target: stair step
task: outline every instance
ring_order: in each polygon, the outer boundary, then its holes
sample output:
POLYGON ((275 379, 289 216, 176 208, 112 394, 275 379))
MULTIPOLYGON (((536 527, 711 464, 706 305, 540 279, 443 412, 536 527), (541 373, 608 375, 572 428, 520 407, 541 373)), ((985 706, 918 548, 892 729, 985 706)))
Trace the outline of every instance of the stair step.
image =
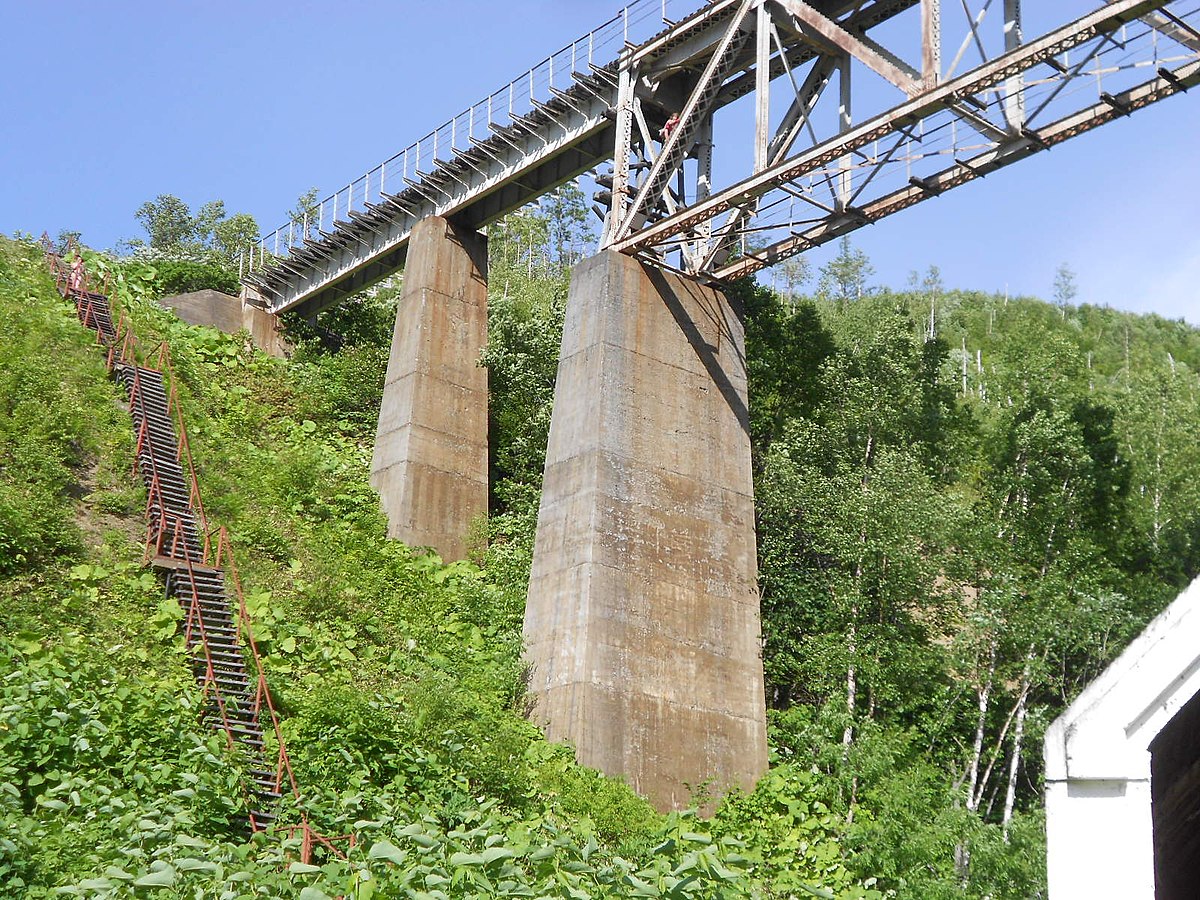
MULTIPOLYGON (((238 687, 249 691, 250 679, 244 666, 240 665, 235 666, 215 660, 213 660, 213 679, 220 685, 227 685, 231 687, 238 687)), ((201 660, 193 665, 194 674, 198 682, 202 682, 206 678, 208 665, 206 661, 201 660)))
POLYGON ((223 697, 225 701, 225 717, 232 721, 245 725, 252 726, 261 732, 261 725, 252 708, 247 705, 234 703, 231 698, 223 697))
POLYGON ((245 677, 247 672, 244 660, 241 655, 234 656, 212 653, 208 658, 202 655, 192 658, 194 668, 206 669, 210 661, 215 670, 220 670, 224 673, 231 673, 245 677))
MULTIPOLYGON (((244 657, 242 648, 234 646, 214 646, 210 641, 208 645, 207 655, 213 660, 214 664, 221 662, 232 662, 244 666, 244 657)), ((195 658, 199 662, 203 662, 205 657, 202 653, 195 658)))
MULTIPOLYGON (((186 561, 167 556, 156 556, 151 559, 149 563, 152 567, 174 571, 182 570, 186 572, 189 568, 186 561)), ((221 574, 222 570, 209 567, 197 562, 192 562, 189 569, 195 574, 221 574)))
MULTIPOLYGON (((225 658, 228 659, 235 659, 239 661, 243 660, 242 649, 240 646, 228 645, 216 645, 211 641, 206 641, 204 652, 215 659, 225 658)), ((198 650, 198 659, 203 659, 203 654, 198 650)))
POLYGON ((217 591, 187 583, 182 580, 178 580, 168 588, 171 592, 186 600, 190 604, 193 600, 199 603, 202 607, 218 611, 226 611, 230 609, 229 598, 226 593, 217 591))

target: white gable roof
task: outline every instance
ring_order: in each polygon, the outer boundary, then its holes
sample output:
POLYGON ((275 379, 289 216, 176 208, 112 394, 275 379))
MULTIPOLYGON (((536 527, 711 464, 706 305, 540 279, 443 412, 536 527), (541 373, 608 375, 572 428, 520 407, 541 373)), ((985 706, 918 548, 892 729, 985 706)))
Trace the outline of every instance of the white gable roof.
POLYGON ((1200 691, 1200 579, 1196 580, 1160 614, 1048 729, 1045 741, 1046 780, 1083 779, 1150 778, 1149 743, 1191 697, 1200 691))
POLYGON ((1150 743, 1200 689, 1200 578, 1179 595, 1069 707, 1048 729, 1045 739, 1048 882, 1050 900, 1094 900, 1099 897, 1119 897, 1123 900, 1153 900, 1155 893, 1150 743))

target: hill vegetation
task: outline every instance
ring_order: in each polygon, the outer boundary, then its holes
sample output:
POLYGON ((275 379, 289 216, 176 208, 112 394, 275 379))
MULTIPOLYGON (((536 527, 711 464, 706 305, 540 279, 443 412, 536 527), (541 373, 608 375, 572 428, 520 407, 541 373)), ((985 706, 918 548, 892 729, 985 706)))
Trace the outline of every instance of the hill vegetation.
POLYGON ((473 561, 449 564, 389 541, 367 475, 397 290, 388 283, 294 331, 298 350, 290 361, 268 360, 238 338, 184 325, 154 302, 165 282, 155 260, 89 254, 91 267, 115 274, 114 297, 146 340, 169 340, 209 518, 229 527, 307 810, 322 833, 359 836, 349 859, 301 865, 289 840, 248 840, 241 827, 237 763, 201 725, 171 606, 141 565, 140 495, 130 477, 133 437, 98 353, 48 280, 31 242, 0 241, 0 363, 0 851, 0 896, 603 897, 1031 897, 1044 895, 1039 743, 1046 724, 1200 568, 1198 333, 1182 323, 1089 307, 942 289, 935 271, 900 291, 872 288, 868 261, 848 244, 807 295, 800 271, 784 295, 743 283, 747 336, 773 769, 752 795, 727 798, 712 817, 658 815, 624 786, 574 764, 569 749, 546 744, 523 717, 519 635, 570 263, 584 244, 579 201, 567 192, 492 229, 489 367, 494 497, 473 561))

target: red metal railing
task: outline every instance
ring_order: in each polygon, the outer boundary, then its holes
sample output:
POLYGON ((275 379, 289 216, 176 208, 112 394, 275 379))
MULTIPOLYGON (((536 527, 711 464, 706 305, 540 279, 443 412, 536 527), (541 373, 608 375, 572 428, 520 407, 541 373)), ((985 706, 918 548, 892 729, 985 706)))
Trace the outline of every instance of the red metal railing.
MULTIPOLYGON (((217 540, 211 556, 205 559, 215 569, 220 569, 227 573, 226 585, 232 584, 237 601, 236 616, 239 633, 243 634, 253 668, 256 687, 253 710, 261 725, 261 717, 265 709, 276 742, 277 753, 274 791, 282 792, 285 779, 298 803, 302 799, 281 729, 279 717, 267 685, 266 675, 256 641, 228 531, 222 526, 217 531, 217 540)), ((315 845, 322 846, 329 851, 344 858, 345 854, 336 847, 334 842, 347 842, 350 848, 355 847, 355 836, 351 834, 333 837, 321 835, 312 828, 305 813, 300 811, 301 822, 288 828, 289 836, 294 837, 296 830, 302 833, 301 860, 307 861, 315 845)), ((213 548, 212 540, 205 540, 206 548, 213 548)))
MULTIPOLYGON (((168 415, 178 437, 174 453, 188 488, 187 512, 169 509, 155 453, 144 453, 149 465, 146 558, 166 557, 187 571, 190 589, 184 627, 186 645, 203 653, 202 702, 211 699, 231 750, 239 743, 229 710, 238 703, 221 690, 196 580, 197 568, 230 574, 238 604, 229 610, 234 625, 232 647, 244 655, 247 648, 254 673, 244 673, 255 684, 251 709, 259 734, 263 733, 261 717, 265 709, 276 746, 273 792, 282 794, 285 783, 299 804, 301 797, 257 645, 227 530, 223 526, 214 533, 208 526, 167 343, 145 348, 136 336, 128 315, 120 314, 112 341, 107 342, 106 365, 111 372, 119 365, 129 366, 133 373, 129 385, 130 402, 137 405, 140 413, 135 456, 135 470, 150 439, 150 420, 141 383, 143 368, 161 373, 168 415), (189 544, 189 524, 197 546, 189 544)), ((99 305, 89 290, 90 278, 73 237, 61 255, 56 252, 47 234, 42 234, 42 245, 50 271, 63 298, 73 299, 83 324, 97 331, 98 341, 106 343, 97 326, 99 305), (80 264, 64 265, 64 257, 73 252, 80 264)), ((344 858, 335 841, 355 847, 355 835, 325 836, 314 830, 302 808, 299 823, 278 828, 290 838, 301 835, 301 861, 308 863, 317 847, 344 858)), ((252 830, 261 831, 270 825, 257 820, 249 788, 243 782, 252 830)), ((107 276, 103 296, 111 297, 107 276)), ((224 578, 227 599, 230 579, 224 578)))

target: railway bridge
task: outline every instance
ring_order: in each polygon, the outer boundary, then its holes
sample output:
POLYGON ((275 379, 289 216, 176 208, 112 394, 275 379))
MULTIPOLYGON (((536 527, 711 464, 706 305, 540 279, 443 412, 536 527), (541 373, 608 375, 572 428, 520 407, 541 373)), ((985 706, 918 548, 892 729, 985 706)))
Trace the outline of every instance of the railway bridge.
POLYGON ((573 271, 524 627, 536 717, 550 738, 571 740, 582 762, 623 778, 663 809, 685 805, 694 786, 749 787, 767 763, 743 326, 722 285, 997 171, 1200 84, 1200 7, 1195 0, 1089 0, 1025 4, 1016 0, 681 0, 638 0, 611 19, 261 240, 244 265, 244 300, 272 314, 293 310, 312 316, 406 266, 371 474, 396 537, 460 557, 471 520, 487 512, 487 373, 476 364, 486 339, 486 226, 560 184, 590 171, 605 202, 601 249, 573 271))

